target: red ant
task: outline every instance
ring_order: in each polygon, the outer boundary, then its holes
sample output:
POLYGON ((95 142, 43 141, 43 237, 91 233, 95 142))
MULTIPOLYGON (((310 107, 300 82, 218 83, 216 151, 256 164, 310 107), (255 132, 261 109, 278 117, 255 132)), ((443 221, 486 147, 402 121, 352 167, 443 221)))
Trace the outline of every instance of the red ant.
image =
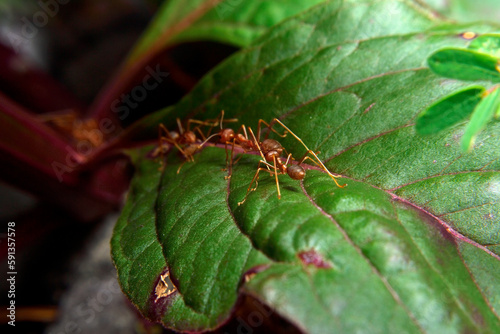
MULTIPOLYGON (((281 199, 278 175, 286 174, 294 180, 303 180, 306 174, 305 169, 300 165, 307 159, 311 160, 326 172, 334 181, 337 186, 341 188, 345 187, 348 184, 340 185, 335 178, 339 177, 332 174, 324 165, 313 150, 309 149, 302 140, 278 119, 274 118, 268 127, 271 131, 272 125, 276 122, 278 123, 286 130, 285 134, 289 133, 293 136, 305 147, 307 151, 297 164, 289 164, 291 159, 293 159, 292 154, 289 153, 285 162, 284 163, 281 157, 283 149, 280 143, 274 140, 267 139, 261 143, 255 137, 250 127, 249 130, 252 135, 254 144, 261 147, 259 149, 264 160, 260 160, 257 170, 247 190, 245 197, 238 205, 244 204, 249 193, 256 190, 260 171, 267 171, 271 174, 274 173, 275 177, 278 195, 278 199, 281 199), (267 168, 262 168, 260 164, 264 164, 267 168), (255 188, 252 188, 254 181, 256 184, 255 188), (313 155, 315 159, 311 158, 308 154, 313 155), (271 167, 274 171, 270 171, 271 167), (274 163, 271 166, 270 162, 274 163)), ((261 121, 266 124, 268 124, 261 120, 259 121, 258 136, 260 135, 260 127, 261 121)))
MULTIPOLYGON (((201 126, 209 126, 211 131, 212 128, 224 122, 236 122, 238 119, 233 119, 223 120, 223 113, 221 113, 220 120, 211 120, 203 121, 191 119, 187 121, 186 130, 185 132, 178 117, 177 120, 178 131, 170 131, 162 124, 159 125, 158 141, 158 148, 153 152, 152 156, 156 156, 160 155, 160 169, 164 168, 163 167, 164 160, 163 156, 170 148, 169 144, 173 144, 183 156, 186 161, 194 161, 194 154, 204 146, 213 136, 208 136, 208 139, 201 130, 201 126), (198 125, 192 130, 190 130, 192 124, 198 125)), ((184 163, 178 168, 177 173, 179 173, 184 163)))
POLYGON ((246 152, 258 152, 264 160, 271 161, 273 157, 269 154, 273 154, 276 152, 280 157, 283 151, 283 148, 279 142, 275 140, 266 138, 264 141, 260 142, 260 133, 262 124, 264 124, 273 132, 282 137, 286 137, 286 131, 283 135, 279 133, 271 127, 268 123, 261 119, 259 120, 258 125, 257 138, 250 127, 247 127, 253 139, 249 139, 245 125, 241 125, 236 133, 232 128, 222 128, 222 124, 224 115, 224 111, 222 111, 220 117, 220 131, 208 137, 207 140, 215 136, 220 136, 219 142, 225 144, 226 154, 226 165, 233 162, 233 156, 234 146, 236 145, 240 147, 246 152), (228 151, 227 145, 231 143, 231 159, 228 159, 227 151, 228 151))

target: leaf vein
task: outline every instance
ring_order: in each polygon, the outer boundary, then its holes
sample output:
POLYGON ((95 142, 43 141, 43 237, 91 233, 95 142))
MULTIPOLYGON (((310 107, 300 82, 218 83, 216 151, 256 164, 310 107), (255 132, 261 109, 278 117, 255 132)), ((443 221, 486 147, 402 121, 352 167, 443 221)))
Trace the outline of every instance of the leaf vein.
MULTIPOLYGON (((412 241, 412 243, 417 250, 420 255, 428 266, 440 279, 447 288, 455 303, 465 316, 470 319, 472 324, 478 329, 478 324, 474 320, 471 315, 466 309, 464 305, 457 297, 450 286, 448 281, 444 277, 422 252, 420 248, 416 242, 411 234, 409 233, 399 217, 394 201, 390 201, 393 208, 395 217, 401 227, 406 233, 407 237, 412 241)), ((460 253, 457 247, 456 241, 457 240, 453 239, 457 253, 460 253)), ((465 262, 462 260, 465 268, 466 266, 465 262)))
POLYGON ((330 220, 337 228, 341 233, 346 241, 352 246, 362 259, 363 259, 367 262, 373 273, 379 278, 394 300, 398 304, 407 312, 410 318, 421 331, 424 332, 415 318, 407 307, 402 301, 398 294, 392 286, 370 260, 363 252, 358 245, 355 244, 353 240, 349 237, 348 233, 342 227, 335 219, 332 215, 327 212, 315 202, 311 195, 307 191, 302 181, 300 182, 303 191, 305 195, 321 214, 330 220))

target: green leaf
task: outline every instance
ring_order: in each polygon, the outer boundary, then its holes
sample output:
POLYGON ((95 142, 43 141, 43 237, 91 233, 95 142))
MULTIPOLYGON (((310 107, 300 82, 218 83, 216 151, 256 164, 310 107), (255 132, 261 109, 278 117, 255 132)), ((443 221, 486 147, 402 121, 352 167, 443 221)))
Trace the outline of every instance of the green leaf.
POLYGON ((481 101, 476 107, 467 126, 461 141, 462 151, 469 151, 472 147, 474 143, 475 138, 478 134, 486 125, 493 117, 495 113, 499 112, 500 106, 500 91, 497 87, 494 90, 481 100, 481 101))
MULTIPOLYGON (((280 174, 279 183, 282 197, 278 200, 275 177, 261 170, 257 189, 250 192, 244 204, 238 205, 245 197, 260 160, 257 154, 242 154, 240 159, 227 171, 225 145, 208 145, 190 162, 183 162, 174 148, 168 156, 165 171, 158 173, 158 164, 141 151, 130 195, 113 237, 113 252, 123 290, 143 314, 177 331, 205 331, 218 326, 231 317, 239 297, 248 294, 307 333, 351 332, 388 333, 432 332, 437 333, 500 333, 500 161, 499 122, 489 122, 478 137, 482 145, 464 156, 457 141, 464 129, 463 125, 447 129, 431 137, 420 137, 414 130, 415 117, 425 108, 467 84, 461 81, 444 80, 423 65, 430 54, 444 47, 465 47, 468 42, 459 36, 464 26, 444 26, 430 12, 410 1, 331 1, 275 26, 254 44, 231 57, 207 75, 186 98, 163 113, 165 125, 174 126, 175 116, 202 120, 215 118, 222 111, 256 130, 259 118, 270 121, 277 116, 315 152, 332 172, 343 175, 338 181, 349 185, 338 189, 331 178, 316 166, 303 164, 308 173, 302 182, 280 174), (167 297, 156 299, 155 289, 166 266, 177 290, 167 297)), ((297 160, 308 150, 290 134, 283 139, 271 133, 297 160)), ((265 312, 238 319, 256 333, 265 312)), ((467 30, 487 33, 499 28, 467 26, 467 30)))
POLYGON ((145 316, 153 320, 160 320, 161 316, 166 312, 165 308, 168 303, 165 324, 178 330, 192 330, 213 327, 216 321, 198 313, 185 304, 181 295, 177 292, 157 301, 155 289, 160 282, 160 275, 164 273, 167 264, 162 254, 162 245, 158 242, 155 224, 157 215, 151 215, 155 210, 161 173, 159 169, 159 163, 149 158, 144 158, 146 150, 131 153, 136 162, 136 172, 131 184, 127 202, 115 227, 111 244, 113 261, 118 270, 121 286, 126 295, 145 316))
POLYGON ((500 34, 485 34, 479 36, 472 40, 468 47, 468 49, 482 53, 487 54, 500 60, 500 34))
POLYGON ((281 21, 326 0, 296 0, 292 2, 284 0, 265 1, 261 0, 246 1, 240 0, 189 0, 172 0, 163 2, 152 22, 143 34, 139 41, 129 54, 117 73, 90 108, 88 115, 97 118, 109 118, 109 108, 120 95, 126 92, 134 78, 147 67, 149 62, 169 47, 182 43, 192 41, 206 40, 232 44, 238 46, 246 46, 261 36, 269 27, 281 21))
POLYGON ((435 0, 426 0, 425 2, 445 16, 451 19, 461 22, 467 22, 486 21, 495 22, 500 19, 500 3, 496 0, 484 0, 480 1, 472 0, 455 0, 451 1, 435 0))
POLYGON ((293 2, 282 0, 265 1, 261 0, 253 1, 235 1, 231 0, 221 1, 196 0, 192 1, 174 0, 164 2, 150 25, 129 57, 129 61, 134 61, 142 54, 152 51, 156 52, 170 45, 191 41, 208 40, 231 44, 242 47, 246 46, 259 37, 270 27, 325 0, 318 0, 308 1, 302 0, 293 2))
POLYGON ((480 52, 456 48, 446 48, 438 51, 431 55, 428 60, 429 67, 437 74, 449 78, 468 81, 481 80, 488 80, 494 82, 500 82, 499 63, 499 58, 480 52))
POLYGON ((480 86, 472 86, 454 93, 440 100, 432 105, 418 116, 416 123, 416 129, 418 133, 422 135, 435 134, 456 124, 468 117, 473 111, 477 104, 480 103, 482 96, 485 91, 485 88, 480 86))

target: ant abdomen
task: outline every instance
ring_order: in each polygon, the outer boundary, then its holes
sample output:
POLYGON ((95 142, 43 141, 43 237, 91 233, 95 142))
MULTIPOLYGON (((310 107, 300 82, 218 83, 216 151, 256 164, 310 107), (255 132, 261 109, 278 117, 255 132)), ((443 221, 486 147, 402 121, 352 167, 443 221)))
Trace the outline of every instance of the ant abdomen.
POLYGON ((200 148, 196 145, 190 145, 184 148, 184 154, 188 160, 193 160, 193 156, 199 149, 200 148))
POLYGON ((306 173, 304 169, 304 168, 299 165, 296 165, 294 164, 287 167, 287 173, 292 179, 297 180, 301 180, 305 178, 306 173))

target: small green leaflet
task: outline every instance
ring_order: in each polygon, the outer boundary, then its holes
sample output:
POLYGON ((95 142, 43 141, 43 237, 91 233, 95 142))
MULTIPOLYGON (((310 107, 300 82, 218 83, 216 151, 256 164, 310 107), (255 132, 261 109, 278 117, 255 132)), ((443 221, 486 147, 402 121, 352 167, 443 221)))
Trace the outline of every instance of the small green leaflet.
POLYGON ((463 151, 470 151, 473 146, 475 138, 477 135, 494 116, 495 112, 498 114, 500 107, 500 90, 497 86, 495 89, 485 97, 481 100, 474 110, 471 117, 461 141, 461 146, 463 151))
POLYGON ((468 81, 487 80, 494 82, 500 82, 499 62, 498 58, 478 51, 456 48, 446 48, 438 51, 431 55, 428 60, 428 64, 432 71, 439 75, 449 78, 468 81))
POLYGON ((468 47, 468 49, 474 51, 486 54, 500 59, 500 34, 485 34, 479 36, 472 41, 468 47))
MULTIPOLYGON (((472 147, 476 136, 493 116, 498 117, 500 113, 500 94, 497 87, 483 99, 485 88, 478 86, 474 86, 458 92, 442 99, 420 114, 417 120, 416 130, 420 134, 429 134, 436 133, 457 123, 473 112, 471 119, 462 138, 461 145, 463 151, 469 151, 472 147)), ((428 58, 429 67, 437 74, 449 78, 461 80, 487 80, 500 83, 500 34, 484 34, 473 39, 467 49, 453 48, 447 48, 437 51, 428 58)))
POLYGON ((440 131, 448 128, 463 120, 472 113, 476 105, 481 101, 482 95, 485 91, 485 88, 481 86, 470 86, 440 100, 432 105, 418 116, 416 123, 416 131, 421 135, 426 135, 438 133, 440 131))

